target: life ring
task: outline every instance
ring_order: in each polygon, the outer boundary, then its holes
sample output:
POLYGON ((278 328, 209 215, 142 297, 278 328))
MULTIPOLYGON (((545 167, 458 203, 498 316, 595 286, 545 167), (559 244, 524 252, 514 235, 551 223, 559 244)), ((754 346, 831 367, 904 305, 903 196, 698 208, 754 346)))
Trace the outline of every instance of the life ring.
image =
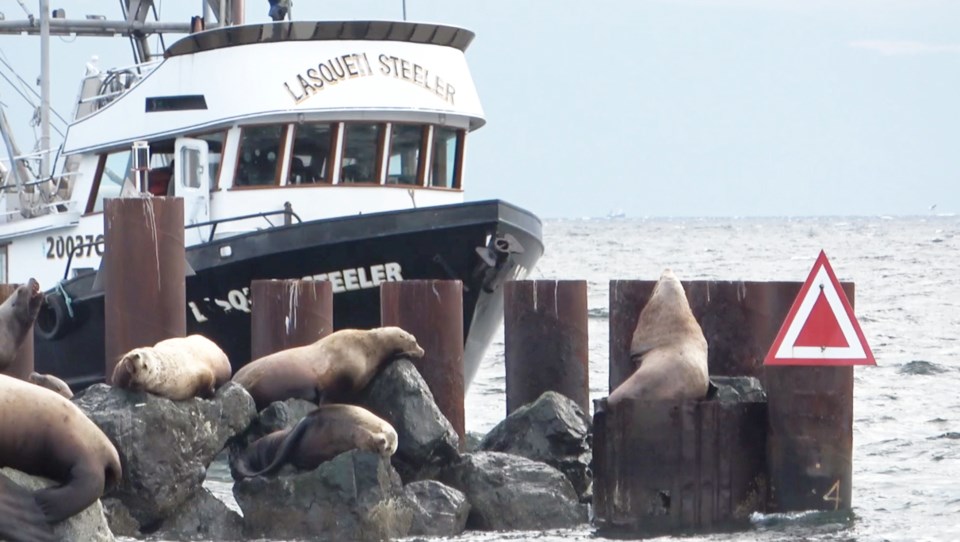
POLYGON ((44 302, 38 314, 35 325, 35 332, 36 336, 44 340, 53 340, 61 338, 68 331, 72 328, 73 320, 69 313, 66 301, 61 293, 55 292, 45 296, 44 302))

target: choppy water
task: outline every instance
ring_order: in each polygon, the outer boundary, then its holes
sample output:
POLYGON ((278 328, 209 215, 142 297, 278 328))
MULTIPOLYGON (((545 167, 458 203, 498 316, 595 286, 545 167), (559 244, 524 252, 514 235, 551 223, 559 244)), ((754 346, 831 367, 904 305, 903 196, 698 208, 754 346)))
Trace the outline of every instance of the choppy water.
MULTIPOLYGON (((682 538, 712 541, 741 540, 960 540, 960 342, 960 217, 873 218, 547 220, 544 225, 546 252, 530 279, 585 279, 588 283, 591 395, 596 398, 607 395, 607 298, 610 279, 657 279, 664 267, 671 267, 681 279, 756 280, 804 280, 821 249, 825 250, 839 279, 856 282, 856 314, 879 365, 855 369, 853 509, 851 516, 818 513, 757 517, 750 532, 682 538)), ((503 418, 505 411, 502 333, 496 337, 466 399, 467 430, 485 433, 503 418)), ((577 530, 534 533, 469 533, 451 540, 478 542, 532 540, 544 541, 601 540, 586 526, 577 530)), ((208 484, 218 495, 230 496, 229 475, 213 473, 208 484)))

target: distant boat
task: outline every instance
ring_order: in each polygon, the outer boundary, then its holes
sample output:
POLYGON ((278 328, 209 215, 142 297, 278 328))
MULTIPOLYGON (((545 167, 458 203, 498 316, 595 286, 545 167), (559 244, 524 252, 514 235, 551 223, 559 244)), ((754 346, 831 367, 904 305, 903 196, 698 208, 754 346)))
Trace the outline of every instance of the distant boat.
POLYGON ((609 219, 618 219, 627 217, 625 212, 621 207, 616 209, 612 209, 608 214, 606 218, 609 219))

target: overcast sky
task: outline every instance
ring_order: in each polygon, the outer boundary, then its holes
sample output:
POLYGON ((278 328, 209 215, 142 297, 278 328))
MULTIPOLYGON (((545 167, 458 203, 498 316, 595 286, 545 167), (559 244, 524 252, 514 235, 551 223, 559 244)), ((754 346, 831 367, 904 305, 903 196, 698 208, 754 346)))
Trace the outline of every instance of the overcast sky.
MULTIPOLYGON (((468 199, 502 198, 546 217, 602 216, 620 208, 629 216, 920 215, 960 212, 960 0, 537 0, 406 0, 408 19, 464 26, 478 35, 466 54, 487 116, 487 125, 469 137, 465 186, 468 199)), ((130 62, 129 47, 122 40, 54 38, 54 106, 67 115, 85 60, 98 53, 106 64, 130 62)), ((294 0, 295 19, 400 19, 402 0, 294 0)), ((0 52, 31 83, 39 73, 39 39, 0 37, 0 52)), ((0 80, 0 95, 22 146, 30 148, 29 109, 8 83, 0 80)), ((117 1, 51 0, 51 8, 64 7, 71 18, 95 12, 119 19, 117 1)), ((168 16, 199 12, 200 0, 157 0, 168 16)), ((246 0, 248 22, 266 22, 267 0, 246 0)), ((0 9, 8 20, 25 17, 17 0, 0 0, 0 9)), ((36 14, 38 1, 24 2, 36 14)))

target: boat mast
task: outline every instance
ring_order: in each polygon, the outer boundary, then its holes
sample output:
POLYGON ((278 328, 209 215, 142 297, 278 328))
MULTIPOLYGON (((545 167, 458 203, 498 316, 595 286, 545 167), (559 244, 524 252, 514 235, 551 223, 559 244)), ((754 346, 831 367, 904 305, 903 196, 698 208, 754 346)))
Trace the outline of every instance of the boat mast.
POLYGON ((40 92, 41 96, 40 111, 40 120, 41 134, 39 143, 40 151, 40 163, 39 180, 46 180, 50 175, 49 153, 50 141, 50 124, 49 120, 50 106, 49 61, 50 17, 49 0, 40 0, 40 22, 41 56, 40 92))

